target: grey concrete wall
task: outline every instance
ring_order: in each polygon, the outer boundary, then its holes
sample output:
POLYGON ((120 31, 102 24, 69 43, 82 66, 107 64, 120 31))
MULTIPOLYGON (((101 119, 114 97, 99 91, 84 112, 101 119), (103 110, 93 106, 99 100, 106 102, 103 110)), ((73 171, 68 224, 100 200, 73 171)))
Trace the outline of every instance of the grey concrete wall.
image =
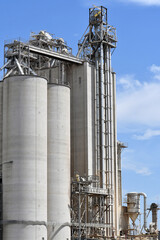
POLYGON ((46 68, 39 70, 36 71, 36 72, 38 75, 47 79, 49 83, 58 83, 56 84, 60 83, 61 85, 62 81, 62 79, 64 75, 64 79, 63 80, 66 85, 67 81, 67 77, 66 73, 67 65, 64 64, 64 74, 63 76, 62 70, 62 66, 58 67, 60 66, 55 66, 51 68, 46 68))
POLYGON ((72 177, 77 173, 81 175, 91 175, 95 174, 95 143, 95 105, 94 107, 95 101, 95 68, 87 63, 86 61, 83 65, 73 65, 68 69, 67 74, 67 80, 69 81, 71 88, 71 171, 72 177))
POLYGON ((59 77, 59 69, 58 67, 55 67, 51 68, 47 68, 39 70, 36 71, 37 74, 42 77, 46 78, 48 81, 48 82, 53 83, 58 83, 59 77))
MULTIPOLYGON (((72 177, 75 173, 79 173, 81 175, 91 175, 96 174, 95 157, 95 95, 95 67, 86 62, 82 65, 73 64, 65 67, 65 82, 69 82, 71 89, 71 167, 72 177)), ((42 77, 47 78, 48 82, 53 83, 58 83, 61 75, 58 67, 53 67, 55 68, 39 70, 36 72, 42 77)))

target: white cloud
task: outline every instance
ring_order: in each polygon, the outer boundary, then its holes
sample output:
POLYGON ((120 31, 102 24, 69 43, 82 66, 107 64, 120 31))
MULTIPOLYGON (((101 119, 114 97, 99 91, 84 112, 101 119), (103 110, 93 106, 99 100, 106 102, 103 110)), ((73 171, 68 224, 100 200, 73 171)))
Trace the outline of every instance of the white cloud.
POLYGON ((148 6, 160 6, 160 0, 119 0, 127 3, 129 3, 129 2, 138 4, 148 6))
MULTIPOLYGON (((160 0, 108 0, 107 3, 108 5, 115 1, 129 4, 130 3, 131 3, 144 6, 160 6, 160 0)), ((80 1, 83 5, 83 6, 88 8, 89 7, 93 7, 94 5, 99 6, 105 6, 106 4, 106 0, 82 0, 80 1)))
POLYGON ((133 75, 123 75, 125 76, 119 78, 117 82, 117 114, 118 124, 121 126, 132 126, 134 129, 136 125, 140 127, 142 126, 146 129, 147 128, 160 128, 160 109, 159 105, 160 101, 160 82, 158 81, 144 82, 140 83, 137 79, 135 79, 133 75))
POLYGON ((140 165, 139 163, 135 162, 134 163, 131 161, 127 159, 128 160, 124 159, 123 159, 122 163, 122 167, 123 169, 132 171, 136 173, 137 174, 139 174, 143 176, 148 176, 152 174, 152 173, 149 168, 145 166, 145 167, 140 165))
MULTIPOLYGON (((144 6, 160 6, 160 0, 108 0, 107 3, 107 5, 109 5, 114 2, 119 2, 128 4, 131 3, 144 6)), ((106 4, 106 0, 81 0, 81 1, 79 0, 81 4, 85 7, 90 8, 96 6, 105 6, 106 4)))
POLYGON ((136 167, 136 173, 139 174, 143 175, 144 176, 148 176, 152 174, 152 172, 148 169, 150 168, 144 167, 140 168, 142 169, 137 169, 136 167))
POLYGON ((159 73, 160 75, 160 66, 158 66, 154 64, 152 64, 150 68, 150 71, 154 73, 159 73))
POLYGON ((160 66, 158 66, 154 64, 150 67, 150 71, 154 74, 154 78, 158 80, 160 80, 160 66))
POLYGON ((141 86, 141 83, 133 77, 135 76, 133 75, 129 75, 127 74, 119 78, 118 83, 123 89, 128 89, 126 90, 131 89, 132 89, 132 90, 136 88, 134 87, 138 87, 141 86))
POLYGON ((160 130, 157 130, 147 129, 143 135, 134 135, 134 137, 138 140, 147 140, 155 136, 160 136, 160 130))

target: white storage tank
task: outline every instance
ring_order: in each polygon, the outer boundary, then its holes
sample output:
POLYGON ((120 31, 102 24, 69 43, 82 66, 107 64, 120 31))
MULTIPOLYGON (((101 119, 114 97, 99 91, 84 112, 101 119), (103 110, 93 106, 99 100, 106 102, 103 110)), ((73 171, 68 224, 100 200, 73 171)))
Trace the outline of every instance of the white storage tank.
POLYGON ((60 240, 70 240, 70 226, 69 228, 70 220, 70 211, 69 207, 70 203, 70 88, 64 85, 48 84, 48 222, 50 225, 48 229, 48 235, 49 239, 60 240))
POLYGON ((4 79, 3 88, 3 220, 5 224, 3 231, 3 240, 47 240, 47 230, 46 226, 47 218, 47 83, 46 79, 34 76, 26 76, 12 76, 4 79))

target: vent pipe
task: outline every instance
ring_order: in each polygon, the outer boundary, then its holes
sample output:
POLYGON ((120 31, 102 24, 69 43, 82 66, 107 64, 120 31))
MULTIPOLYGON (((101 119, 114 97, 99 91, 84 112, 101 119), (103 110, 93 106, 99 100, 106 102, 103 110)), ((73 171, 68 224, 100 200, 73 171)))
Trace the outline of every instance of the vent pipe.
POLYGON ((142 192, 143 193, 139 193, 139 195, 144 197, 144 229, 147 233, 148 232, 147 223, 147 207, 146 203, 147 195, 146 194, 142 192))

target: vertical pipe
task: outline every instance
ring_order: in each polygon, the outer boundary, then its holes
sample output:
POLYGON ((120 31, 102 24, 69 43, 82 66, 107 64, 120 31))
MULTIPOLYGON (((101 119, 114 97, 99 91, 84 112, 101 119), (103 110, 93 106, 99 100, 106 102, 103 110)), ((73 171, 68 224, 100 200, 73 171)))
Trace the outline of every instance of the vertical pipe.
MULTIPOLYGON (((100 82, 99 75, 100 77, 99 68, 99 53, 98 48, 95 54, 95 58, 96 72, 96 83, 95 81, 96 87, 96 123, 95 121, 96 127, 96 159, 96 173, 100 178, 100 182, 102 182, 101 172, 100 153, 100 82)), ((96 25, 95 27, 95 32, 99 31, 98 30, 98 28, 96 25)), ((95 36, 95 37, 97 41, 97 33, 95 36)))
MULTIPOLYGON (((107 187, 109 190, 109 195, 107 199, 108 200, 107 205, 108 203, 107 219, 107 223, 110 224, 111 224, 111 173, 110 152, 110 113, 109 109, 110 103, 110 88, 109 81, 110 83, 109 65, 109 56, 108 47, 107 45, 105 50, 106 64, 106 69, 105 73, 106 85, 106 147, 107 147, 106 151, 106 155, 107 169, 106 168, 107 176, 107 187)), ((111 236, 111 231, 109 228, 108 232, 108 236, 111 236)))
MULTIPOLYGON (((116 73, 114 72, 112 72, 112 101, 113 125, 113 150, 114 172, 114 205, 115 221, 115 225, 116 233, 115 231, 116 236, 119 235, 119 224, 120 214, 122 203, 118 200, 121 199, 121 179, 120 182, 120 186, 118 186, 118 179, 119 175, 121 178, 121 169, 119 173, 117 155, 117 132, 116 115, 116 73), (120 192, 120 196, 119 198, 119 194, 120 192)), ((121 162, 120 164, 120 170, 121 168, 121 162)))
POLYGON ((119 193, 118 194, 118 198, 119 206, 122 206, 122 188, 121 173, 121 156, 122 148, 120 142, 117 142, 117 161, 118 175, 118 189, 119 193))
MULTIPOLYGON (((113 113, 113 109, 115 104, 113 98, 115 94, 112 84, 112 80, 111 59, 111 51, 110 46, 107 45, 105 51, 105 85, 106 99, 105 103, 106 117, 106 164, 107 170, 106 168, 107 176, 107 187, 110 191, 110 194, 108 198, 108 203, 109 207, 107 220, 113 230, 113 225, 115 226, 114 222, 115 224, 114 214, 115 216, 114 208, 116 203, 114 201, 114 194, 116 195, 114 191, 114 176, 115 178, 114 171, 114 159, 116 159, 114 153, 115 150, 114 147, 116 144, 116 131, 114 134, 113 125, 115 126, 115 116, 113 113)), ((112 231, 110 228, 109 233, 109 235, 112 236, 112 231)))
POLYGON ((78 210, 78 218, 79 216, 78 220, 79 224, 78 235, 78 240, 81 240, 81 192, 80 194, 81 190, 81 185, 82 184, 78 183, 79 187, 79 191, 78 200, 79 204, 78 205, 79 209, 78 210))
POLYGON ((96 145, 96 175, 97 173, 100 177, 99 173, 100 175, 100 141, 99 137, 100 132, 99 115, 100 112, 98 111, 100 110, 99 105, 99 65, 98 54, 98 50, 97 50, 95 55, 96 71, 96 124, 95 122, 96 126, 96 140, 97 138, 96 145))
MULTIPOLYGON (((108 107, 107 109, 108 105, 108 80, 109 76, 108 75, 108 62, 107 45, 105 48, 105 77, 104 75, 105 79, 105 130, 106 146, 106 188, 109 189, 109 164, 108 155, 109 145, 108 140, 109 142, 108 135, 108 107)), ((110 219, 109 213, 110 209, 109 204, 110 200, 108 195, 107 198, 107 205, 106 220, 108 225, 110 221, 109 219, 110 219)), ((107 229, 107 236, 109 236, 109 229, 107 229)))
POLYGON ((147 210, 146 201, 147 197, 144 193, 144 228, 146 232, 147 230, 147 210))
POLYGON ((101 114, 100 113, 101 120, 100 118, 101 126, 101 165, 102 177, 102 181, 101 186, 104 188, 106 188, 106 167, 105 150, 105 113, 104 111, 105 107, 104 100, 105 102, 104 93, 104 62, 103 45, 103 23, 101 23, 101 33, 100 31, 101 36, 100 53, 100 81, 101 97, 100 96, 101 104, 101 110, 100 108, 101 114))
POLYGON ((61 66, 61 61, 59 59, 58 64, 58 84, 61 84, 62 82, 62 72, 61 69, 62 71, 61 66))
POLYGON ((62 74, 61 78, 62 76, 62 84, 66 83, 65 82, 65 65, 62 61, 61 66, 61 73, 62 71, 61 76, 62 74))
POLYGON ((144 230, 147 231, 148 231, 147 226, 147 207, 146 203, 147 195, 144 193, 140 193, 138 194, 144 197, 144 230))
POLYGON ((117 171, 118 177, 117 175, 118 180, 118 184, 117 186, 118 190, 118 194, 117 198, 118 202, 118 210, 117 208, 118 214, 118 218, 119 222, 118 226, 118 230, 120 229, 121 231, 122 225, 121 217, 122 207, 122 189, 121 174, 121 144, 120 146, 119 142, 117 142, 117 171))
MULTIPOLYGON (((115 218, 117 209, 115 209, 116 199, 115 200, 116 195, 114 190, 114 174, 118 174, 114 171, 114 144, 113 127, 113 93, 112 75, 111 64, 111 48, 109 45, 109 77, 110 83, 109 81, 110 91, 110 104, 109 108, 110 112, 110 150, 111 154, 110 158, 111 170, 111 199, 111 210, 112 208, 111 215, 111 225, 113 230, 113 225, 117 230, 117 222, 115 218)), ((114 232, 111 233, 114 234, 114 232)))

